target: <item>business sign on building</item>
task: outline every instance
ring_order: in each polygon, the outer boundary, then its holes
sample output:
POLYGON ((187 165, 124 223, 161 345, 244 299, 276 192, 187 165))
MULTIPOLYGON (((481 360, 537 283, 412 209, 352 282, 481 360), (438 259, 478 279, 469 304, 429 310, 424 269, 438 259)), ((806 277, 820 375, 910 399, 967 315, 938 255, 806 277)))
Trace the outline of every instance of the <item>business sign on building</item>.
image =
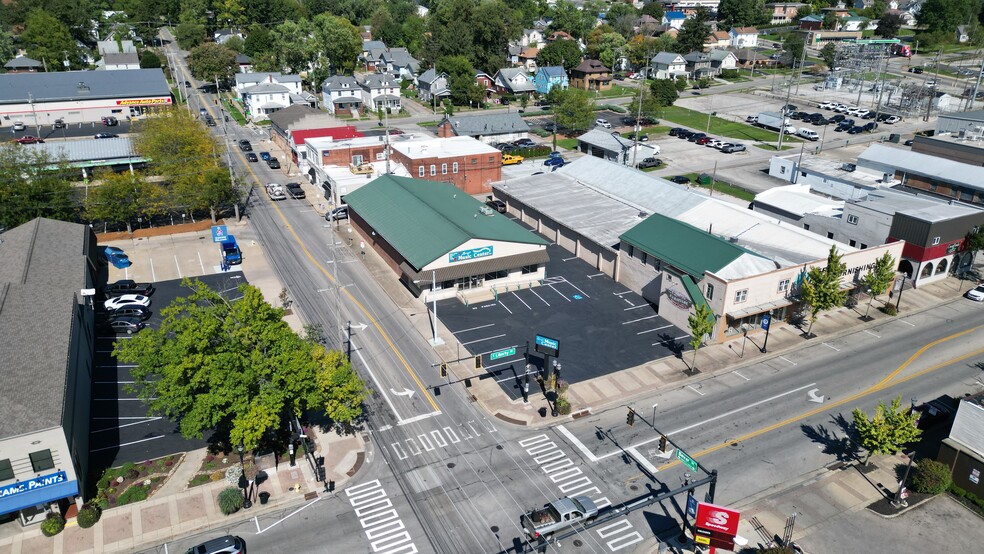
POLYGON ((63 471, 45 475, 32 479, 6 485, 0 487, 0 499, 28 492, 63 483, 67 481, 67 474, 63 471))
POLYGON ((152 105, 167 105, 172 103, 171 97, 159 97, 157 98, 129 99, 117 100, 116 104, 120 106, 152 105))
POLYGON ((738 511, 712 504, 701 502, 698 505, 694 528, 694 539, 696 543, 729 550, 734 550, 734 539, 737 534, 740 515, 738 511))
POLYGON ((493 255, 493 245, 458 251, 449 252, 449 263, 473 260, 479 258, 488 257, 493 255))

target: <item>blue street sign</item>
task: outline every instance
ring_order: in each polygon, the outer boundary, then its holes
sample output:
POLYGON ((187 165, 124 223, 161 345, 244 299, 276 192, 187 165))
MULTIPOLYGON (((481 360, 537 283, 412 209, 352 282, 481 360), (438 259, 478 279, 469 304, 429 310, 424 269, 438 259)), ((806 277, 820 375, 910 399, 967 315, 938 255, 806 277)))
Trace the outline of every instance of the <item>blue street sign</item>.
POLYGON ((219 225, 213 226, 211 228, 213 242, 219 243, 220 242, 225 242, 228 236, 227 229, 225 225, 219 225))
POLYGON ((761 328, 765 330, 768 330, 770 325, 771 319, 770 315, 764 315, 762 318, 761 324, 761 328))
POLYGON ((687 503, 687 515, 690 517, 696 517, 697 510, 698 506, 698 502, 694 496, 688 496, 687 503))

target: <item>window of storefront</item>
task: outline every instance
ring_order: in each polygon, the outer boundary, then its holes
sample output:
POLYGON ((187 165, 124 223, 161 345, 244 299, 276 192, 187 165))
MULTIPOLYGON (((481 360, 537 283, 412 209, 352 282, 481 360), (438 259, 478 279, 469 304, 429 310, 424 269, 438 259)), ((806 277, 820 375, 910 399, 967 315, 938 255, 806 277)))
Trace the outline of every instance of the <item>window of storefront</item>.
POLYGON ((849 224, 856 225, 858 224, 859 218, 855 215, 849 215, 847 220, 849 224))
POLYGON ((34 452, 29 454, 33 469, 35 473, 54 468, 53 460, 50 449, 34 452))
POLYGON ((9 459, 0 460, 0 482, 6 481, 14 478, 14 474, 11 463, 9 459))
POLYGON ((464 290, 474 288, 478 288, 482 286, 484 282, 483 276, 472 276, 470 277, 465 277, 457 279, 455 283, 460 289, 464 290))
POLYGON ((789 290, 790 280, 788 279, 784 279, 779 282, 778 288, 778 292, 781 293, 785 294, 789 290))
POLYGON ((538 264, 533 264, 531 265, 523 266, 521 269, 521 274, 530 274, 535 273, 537 272, 539 267, 538 264))
POLYGON ((494 280, 501 279, 508 277, 508 270, 499 270, 499 271, 487 273, 483 276, 485 281, 490 281, 494 280))
POLYGON ((735 303, 741 303, 746 301, 747 297, 748 289, 743 289, 735 292, 735 303))
MULTIPOLYGON (((730 320, 725 335, 730 336, 739 334, 745 329, 751 330, 761 328, 762 317, 769 312, 762 312, 762 313, 751 315, 740 319, 730 320)), ((772 321, 785 320, 787 307, 772 310, 772 321)))

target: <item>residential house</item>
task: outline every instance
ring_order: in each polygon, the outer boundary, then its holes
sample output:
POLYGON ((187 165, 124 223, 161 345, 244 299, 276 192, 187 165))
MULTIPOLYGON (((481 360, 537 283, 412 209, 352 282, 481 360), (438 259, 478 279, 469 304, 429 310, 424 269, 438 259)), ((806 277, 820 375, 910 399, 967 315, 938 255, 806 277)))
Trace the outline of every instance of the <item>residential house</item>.
POLYGON ((709 50, 715 48, 725 48, 731 45, 731 37, 728 32, 719 30, 711 33, 705 38, 704 45, 705 50, 709 50))
POLYGON ((651 66, 654 78, 659 79, 675 79, 680 76, 687 77, 686 61, 683 56, 670 52, 660 52, 653 57, 651 61, 651 66))
POLYGON ((301 90, 301 78, 296 75, 285 75, 278 73, 236 73, 235 78, 235 91, 242 101, 248 117, 255 121, 268 119, 270 114, 288 107, 294 104, 314 104, 314 98, 301 90))
POLYGON ((823 23, 823 17, 818 15, 810 15, 804 17, 800 19, 799 30, 805 30, 809 31, 816 30, 821 30, 823 23))
POLYGON ((18 73, 37 72, 45 70, 42 62, 35 60, 23 55, 19 55, 3 64, 7 74, 8 73, 18 73))
POLYGON ((513 67, 520 65, 519 55, 526 49, 522 46, 517 44, 515 45, 509 45, 507 51, 507 61, 510 66, 513 67))
POLYGON ((758 67, 770 67, 779 65, 779 60, 763 54, 754 49, 743 48, 731 51, 737 60, 736 65, 738 67, 748 68, 753 66, 758 67))
POLYGON ((363 106, 363 90, 355 78, 347 75, 335 75, 325 80, 322 84, 322 105, 325 110, 332 114, 347 112, 356 117, 361 111, 363 106))
POLYGON ((857 16, 849 16, 839 20, 839 31, 863 31, 867 29, 872 21, 865 17, 857 16))
POLYGON ((491 183, 502 180, 502 152, 472 137, 456 136, 456 137, 419 140, 395 141, 390 144, 391 158, 405 167, 413 177, 435 181, 450 182, 470 195, 489 193, 491 189, 491 183))
POLYGON ((569 81, 567 73, 562 66, 547 66, 539 68, 533 80, 537 93, 544 95, 548 94, 553 87, 558 86, 565 91, 569 86, 569 81))
POLYGON ((634 28, 637 33, 646 36, 652 36, 655 29, 660 25, 660 21, 647 14, 643 14, 636 22, 634 28))
POLYGON ((578 143, 577 150, 586 154, 621 164, 631 164, 634 158, 640 161, 648 157, 654 156, 658 147, 645 143, 636 143, 629 139, 622 138, 602 129, 592 129, 577 137, 578 143))
POLYGON ((238 97, 247 88, 260 84, 276 84, 286 87, 291 94, 301 94, 302 90, 302 80, 300 76, 273 72, 274 73, 248 73, 235 75, 235 91, 238 97))
POLYGON ((252 63, 252 59, 248 56, 244 54, 237 54, 235 59, 235 63, 237 68, 237 72, 242 73, 248 73, 252 72, 253 68, 252 63))
POLYGON ((681 29, 688 15, 681 11, 668 11, 664 13, 661 23, 677 30, 681 29))
POLYGON ((729 30, 729 35, 731 38, 731 46, 735 48, 754 48, 758 46, 758 30, 754 27, 736 27, 729 30))
POLYGON ((377 66, 380 62, 380 59, 387 48, 384 42, 376 40, 367 40, 363 42, 362 52, 359 58, 367 73, 378 72, 377 66))
POLYGON ((718 73, 711 68, 711 60, 709 54, 703 52, 693 51, 684 56, 686 63, 686 71, 695 79, 712 76, 718 73))
POLYGON ((495 92, 495 82, 493 78, 486 73, 478 70, 475 75, 475 79, 476 85, 485 91, 485 96, 486 100, 491 99, 495 92))
POLYGON ((106 70, 115 70, 140 69, 138 54, 133 42, 129 40, 123 40, 118 43, 115 40, 97 41, 97 51, 102 58, 96 64, 99 69, 106 70))
POLYGON ((240 39, 244 38, 241 32, 235 30, 229 29, 219 29, 214 32, 213 37, 215 43, 221 44, 225 44, 229 40, 234 37, 238 37, 240 39))
POLYGON ((564 40, 575 41, 574 37, 568 33, 564 31, 555 31, 550 34, 546 39, 547 43, 551 43, 560 40, 564 40))
POLYGON ((519 55, 519 61, 522 67, 524 67, 528 73, 536 73, 537 69, 537 64, 536 59, 540 49, 534 47, 530 47, 523 50, 519 55))
POLYGON ((709 52, 708 55, 710 57, 711 67, 715 75, 720 75, 721 71, 735 69, 737 68, 738 58, 732 51, 723 49, 714 49, 709 52))
POLYGON ((494 80, 497 92, 500 94, 525 94, 531 96, 536 91, 532 80, 523 68, 502 68, 496 74, 494 80))
POLYGON ((790 23, 797 15, 799 9, 807 4, 799 2, 778 2, 766 4, 766 8, 770 12, 771 24, 781 24, 790 23))
POLYGON ((449 97, 451 93, 448 82, 449 75, 444 72, 438 74, 434 68, 430 68, 423 73, 418 78, 418 97, 421 102, 428 104, 435 105, 442 102, 444 98, 449 97))
POLYGON ((529 126, 519 113, 498 113, 482 115, 461 117, 457 116, 445 116, 444 120, 438 125, 437 132, 438 136, 444 138, 455 136, 468 136, 490 145, 502 142, 510 142, 529 137, 529 126))
POLYGON ((591 91, 599 91, 610 90, 612 86, 612 70, 597 60, 584 59, 576 68, 572 69, 570 76, 570 86, 574 88, 578 88, 591 91))
POLYGON ((967 25, 958 25, 956 32, 956 38, 957 42, 962 44, 968 42, 971 37, 972 28, 967 25))
POLYGON ((531 47, 540 48, 546 45, 546 40, 542 30, 534 28, 535 29, 523 29, 523 35, 519 41, 519 45, 525 48, 531 47))
POLYGON ((402 110, 400 81, 392 75, 384 73, 366 75, 359 83, 363 91, 363 105, 368 109, 374 112, 385 110, 389 113, 395 113, 402 110))
POLYGON ((420 65, 419 61, 412 57, 406 48, 387 48, 380 56, 379 63, 377 67, 377 71, 384 71, 393 75, 400 79, 413 80, 418 74, 420 69, 420 65))
POLYGON ((893 15, 898 16, 901 20, 903 25, 915 25, 916 21, 915 15, 911 12, 907 10, 897 9, 890 9, 885 11, 885 15, 893 15))

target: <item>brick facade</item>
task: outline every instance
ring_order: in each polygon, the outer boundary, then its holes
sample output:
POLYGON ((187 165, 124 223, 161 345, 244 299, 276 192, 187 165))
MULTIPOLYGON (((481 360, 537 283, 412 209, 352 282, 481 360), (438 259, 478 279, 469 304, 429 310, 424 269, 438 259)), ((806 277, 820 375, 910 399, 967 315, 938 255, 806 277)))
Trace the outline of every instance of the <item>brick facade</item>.
POLYGON ((491 183, 501 180, 502 157, 500 152, 480 153, 441 157, 436 156, 411 158, 394 149, 391 158, 405 167, 413 178, 442 182, 449 182, 471 195, 491 192, 491 183), (458 171, 454 172, 456 163, 458 171))
POLYGON ((385 142, 380 142, 376 144, 348 145, 341 143, 337 146, 326 150, 322 150, 321 155, 321 166, 336 165, 340 165, 345 166, 353 163, 353 156, 362 156, 363 163, 377 161, 379 155, 384 155, 386 146, 385 142))

